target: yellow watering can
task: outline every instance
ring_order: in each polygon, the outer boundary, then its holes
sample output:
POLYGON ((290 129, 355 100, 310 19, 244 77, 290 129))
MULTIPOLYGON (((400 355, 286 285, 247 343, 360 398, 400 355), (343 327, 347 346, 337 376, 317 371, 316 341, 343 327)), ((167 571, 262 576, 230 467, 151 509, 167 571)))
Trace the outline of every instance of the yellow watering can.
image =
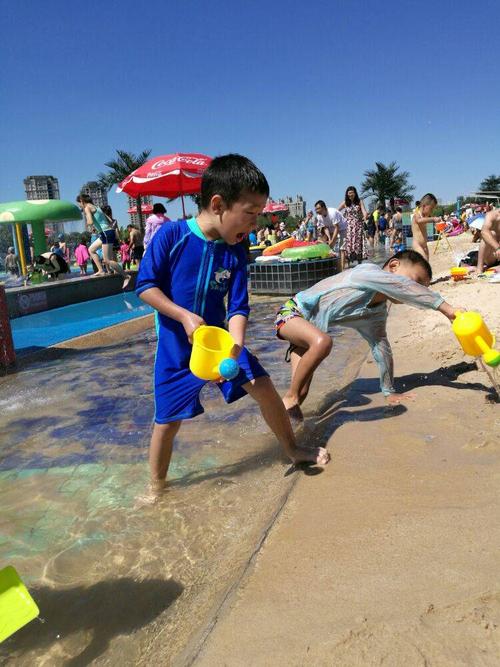
POLYGON ((196 329, 193 334, 193 346, 190 361, 190 370, 197 377, 204 380, 213 381, 222 377, 227 380, 235 379, 239 372, 239 364, 230 357, 235 341, 229 332, 224 329, 218 327, 203 325, 196 329))
POLYGON ((488 365, 494 367, 500 365, 500 352, 494 349, 495 339, 492 333, 490 332, 479 313, 472 311, 467 312, 458 312, 452 325, 453 331, 461 345, 465 354, 475 357, 482 356, 484 362, 488 365))
POLYGON ((39 610, 20 578, 15 568, 10 565, 0 570, 0 643, 6 639, 29 622, 34 619, 39 615, 39 610))

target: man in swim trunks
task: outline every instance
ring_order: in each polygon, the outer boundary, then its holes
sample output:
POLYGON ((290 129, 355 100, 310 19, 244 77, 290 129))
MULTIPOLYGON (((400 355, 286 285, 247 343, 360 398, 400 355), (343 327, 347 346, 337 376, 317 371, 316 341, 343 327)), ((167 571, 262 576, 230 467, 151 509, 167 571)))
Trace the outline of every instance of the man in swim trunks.
POLYGON ((497 265, 500 260, 500 209, 494 209, 486 213, 485 219, 480 231, 481 238, 478 255, 477 271, 481 273, 486 268, 497 265))
POLYGON ((139 230, 134 226, 134 225, 130 224, 126 227, 129 233, 129 248, 131 252, 131 259, 135 262, 138 269, 140 268, 140 264, 144 253, 143 236, 139 230))

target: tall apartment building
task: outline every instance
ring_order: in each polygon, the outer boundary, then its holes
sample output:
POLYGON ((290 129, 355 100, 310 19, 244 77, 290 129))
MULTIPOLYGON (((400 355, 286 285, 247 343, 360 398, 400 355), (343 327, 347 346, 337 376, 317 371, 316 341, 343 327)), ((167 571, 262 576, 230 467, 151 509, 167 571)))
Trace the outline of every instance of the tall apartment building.
MULTIPOLYGON (((139 228, 139 216, 136 211, 136 200, 132 197, 128 197, 129 213, 130 219, 130 223, 139 228)), ((145 218, 151 213, 153 204, 153 197, 148 195, 144 195, 141 199, 141 207, 143 214, 143 221, 145 221, 145 218)))
POLYGON ((293 201, 291 196, 285 197, 283 201, 288 207, 290 215, 296 217, 300 218, 304 218, 306 214, 306 203, 301 195, 296 195, 295 201, 294 199, 293 201))
POLYGON ((36 175, 32 176, 28 176, 23 180, 27 199, 31 200, 56 199, 60 199, 59 183, 57 178, 49 175, 36 175))
POLYGON ((93 204, 102 208, 102 206, 108 205, 108 201, 107 190, 95 181, 89 181, 82 186, 80 192, 89 196, 92 200, 93 204))

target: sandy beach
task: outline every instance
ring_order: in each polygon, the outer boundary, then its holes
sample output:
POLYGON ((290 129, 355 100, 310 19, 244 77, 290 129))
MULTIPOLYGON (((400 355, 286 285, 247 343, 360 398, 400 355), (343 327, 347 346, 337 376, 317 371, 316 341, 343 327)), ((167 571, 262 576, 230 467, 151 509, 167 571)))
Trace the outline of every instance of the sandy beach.
MULTIPOLYGON (((288 501, 235 589, 206 628, 204 639, 183 656, 182 664, 244 666, 253 665, 367 665, 497 666, 500 662, 500 598, 499 575, 500 532, 498 528, 500 464, 499 411, 488 377, 463 355, 447 321, 438 313, 393 306, 389 326, 399 387, 415 396, 397 409, 388 409, 379 391, 375 365, 368 357, 357 379, 319 419, 330 439, 331 464, 318 476, 299 475, 288 501)), ((431 255, 437 289, 450 303, 481 311, 492 331, 500 331, 499 285, 475 280, 453 283, 446 280, 455 252, 472 246, 467 237, 452 240, 453 251, 431 255)))

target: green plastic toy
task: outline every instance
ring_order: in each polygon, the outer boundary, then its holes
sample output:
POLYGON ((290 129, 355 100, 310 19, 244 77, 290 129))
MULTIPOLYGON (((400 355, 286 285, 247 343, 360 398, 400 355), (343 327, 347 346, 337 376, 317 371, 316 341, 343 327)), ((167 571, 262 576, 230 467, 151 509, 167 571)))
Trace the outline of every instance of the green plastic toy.
POLYGON ((10 565, 0 571, 0 643, 2 642, 39 615, 39 609, 21 580, 15 568, 10 565))

